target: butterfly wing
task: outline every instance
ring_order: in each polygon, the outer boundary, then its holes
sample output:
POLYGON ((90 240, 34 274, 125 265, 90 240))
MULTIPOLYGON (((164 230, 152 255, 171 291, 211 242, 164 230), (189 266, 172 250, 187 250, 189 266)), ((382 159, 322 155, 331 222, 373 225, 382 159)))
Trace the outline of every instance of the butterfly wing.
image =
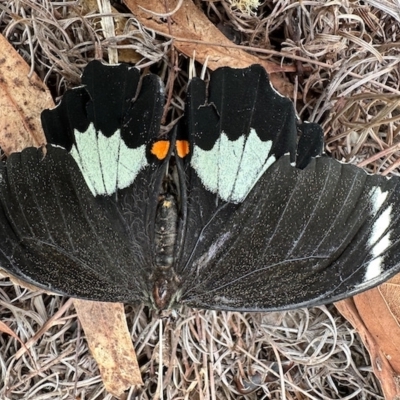
POLYGON ((143 275, 143 261, 130 249, 129 242, 126 238, 118 234, 95 201, 72 158, 63 149, 48 145, 45 157, 40 149, 30 148, 22 152, 11 155, 1 172, 1 201, 3 213, 1 224, 9 229, 2 229, 2 241, 9 244, 2 252, 2 264, 13 274, 38 286, 58 292, 72 294, 78 297, 118 301, 122 299, 139 300, 140 288, 136 281, 131 275, 143 275), (136 267, 136 271, 125 263, 130 259, 136 267))
POLYGON ((200 247, 194 256, 190 274, 185 277, 189 281, 181 301, 193 307, 232 310, 262 311, 286 309, 321 304, 334 301, 350 296, 384 281, 398 270, 400 261, 398 218, 395 212, 400 203, 399 180, 368 175, 362 170, 350 165, 345 165, 326 157, 314 159, 304 170, 293 168, 284 156, 264 174, 246 199, 223 225, 215 226, 211 223, 206 229, 213 233, 214 241, 208 249, 200 247))
POLYGON ((139 71, 124 65, 106 67, 96 61, 90 63, 83 78, 84 86, 68 92, 58 107, 43 113, 42 119, 48 143, 46 151, 30 148, 10 156, 2 166, 0 191, 2 238, 1 266, 15 275, 44 288, 81 298, 106 301, 147 302, 150 290, 149 277, 152 272, 154 223, 160 187, 169 155, 168 151, 159 159, 152 150, 157 140, 163 107, 163 91, 161 82, 154 75, 139 82, 139 71))
POLYGON ((297 124, 292 104, 273 90, 261 67, 253 66, 244 70, 221 69, 215 72, 208 88, 208 97, 203 83, 197 82, 188 89, 189 104, 186 125, 193 151, 191 157, 183 161, 188 180, 188 232, 197 234, 185 237, 185 248, 190 249, 179 259, 184 285, 180 294, 180 301, 193 307, 245 311, 278 310, 331 302, 354 294, 385 280, 399 269, 399 257, 397 219, 393 211, 399 203, 398 179, 370 176, 360 169, 350 165, 345 165, 321 155, 323 139, 321 128, 315 124, 297 124))

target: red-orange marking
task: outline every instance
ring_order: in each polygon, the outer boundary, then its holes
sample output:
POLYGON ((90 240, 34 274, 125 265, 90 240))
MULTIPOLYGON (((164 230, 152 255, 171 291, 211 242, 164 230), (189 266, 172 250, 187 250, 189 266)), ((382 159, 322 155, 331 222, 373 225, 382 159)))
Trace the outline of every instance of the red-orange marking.
POLYGON ((176 143, 176 147, 177 155, 182 158, 189 154, 189 142, 186 140, 177 140, 176 143))
POLYGON ((168 154, 170 143, 169 141, 161 140, 154 143, 151 149, 151 153, 155 156, 160 160, 163 160, 168 154))

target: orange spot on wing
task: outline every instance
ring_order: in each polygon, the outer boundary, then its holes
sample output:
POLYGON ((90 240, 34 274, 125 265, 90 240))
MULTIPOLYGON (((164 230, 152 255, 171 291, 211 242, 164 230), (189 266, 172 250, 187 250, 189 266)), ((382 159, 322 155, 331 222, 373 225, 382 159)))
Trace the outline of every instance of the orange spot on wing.
POLYGON ((156 142, 152 145, 151 152, 154 156, 156 156, 159 160, 163 160, 168 154, 170 143, 169 141, 161 140, 156 142))
POLYGON ((176 140, 176 147, 177 155, 182 158, 189 154, 189 142, 186 140, 176 140))

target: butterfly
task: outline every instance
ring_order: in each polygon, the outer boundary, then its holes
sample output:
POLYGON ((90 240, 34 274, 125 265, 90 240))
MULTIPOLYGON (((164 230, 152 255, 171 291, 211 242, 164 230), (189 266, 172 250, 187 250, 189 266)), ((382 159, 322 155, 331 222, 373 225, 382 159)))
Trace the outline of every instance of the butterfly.
POLYGON ((21 279, 42 288, 73 297, 110 302, 143 303, 156 310, 170 309, 182 305, 206 309, 248 311, 282 310, 328 303, 348 297, 381 283, 400 270, 399 223, 397 209, 400 203, 400 179, 366 174, 362 169, 335 160, 323 154, 323 134, 319 124, 299 122, 291 101, 274 90, 264 69, 257 65, 242 69, 221 68, 213 72, 208 83, 198 78, 192 79, 187 91, 184 116, 169 134, 159 134, 165 96, 161 80, 153 73, 142 77, 138 69, 124 64, 109 66, 93 60, 84 70, 81 86, 66 92, 58 107, 42 112, 42 123, 48 144, 41 148, 28 148, 11 155, 0 165, 0 267, 21 279))

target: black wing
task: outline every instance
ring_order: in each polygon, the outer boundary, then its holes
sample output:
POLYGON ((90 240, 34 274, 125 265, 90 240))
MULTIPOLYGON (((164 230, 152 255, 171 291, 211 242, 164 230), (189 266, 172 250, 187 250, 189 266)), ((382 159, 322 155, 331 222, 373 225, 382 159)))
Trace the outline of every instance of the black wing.
POLYGON ((74 294, 79 297, 94 299, 129 299, 138 302, 140 291, 139 279, 132 279, 131 275, 144 276, 143 261, 133 250, 127 238, 118 234, 104 214, 87 187, 76 164, 64 149, 53 147, 49 145, 45 157, 40 149, 30 148, 10 156, 6 165, 2 167, 0 192, 2 208, 1 229, 1 242, 8 245, 2 246, 1 265, 15 275, 38 286, 62 293, 74 294), (127 260, 131 260, 132 264, 127 264, 127 260))
POLYGON ((194 307, 229 310, 246 310, 251 311, 287 309, 326 303, 339 300, 374 286, 387 279, 399 270, 400 262, 399 228, 397 208, 400 204, 400 180, 368 175, 361 169, 324 157, 316 158, 303 170, 292 167, 285 156, 274 164, 260 180, 246 199, 224 224, 216 226, 211 223, 206 228, 202 235, 213 235, 214 242, 206 249, 200 245, 193 257, 190 273, 186 274, 187 287, 181 298, 182 302, 194 307))
POLYGON ((197 81, 189 89, 189 103, 186 125, 193 149, 191 159, 184 160, 188 181, 188 221, 183 253, 179 267, 183 274, 184 285, 180 294, 180 301, 193 307, 229 310, 255 311, 287 309, 331 302, 354 294, 380 283, 399 270, 400 250, 398 246, 399 232, 396 210, 399 204, 399 180, 367 175, 362 169, 321 156, 323 134, 317 124, 297 124, 292 103, 274 92, 261 67, 254 66, 244 70, 222 69, 215 73, 208 89, 209 95, 207 99, 204 83, 197 81), (197 151, 203 157, 194 160, 197 151))
POLYGON ((152 238, 159 191, 170 152, 159 160, 151 151, 157 140, 163 107, 163 91, 161 82, 153 75, 139 81, 139 71, 124 65, 108 67, 94 60, 86 69, 82 87, 67 92, 58 108, 43 112, 42 121, 49 144, 45 150, 30 148, 10 156, 1 168, 0 205, 1 245, 0 266, 15 275, 38 286, 57 292, 87 299, 107 301, 149 302, 148 293, 152 292, 149 280, 153 263, 152 238))

